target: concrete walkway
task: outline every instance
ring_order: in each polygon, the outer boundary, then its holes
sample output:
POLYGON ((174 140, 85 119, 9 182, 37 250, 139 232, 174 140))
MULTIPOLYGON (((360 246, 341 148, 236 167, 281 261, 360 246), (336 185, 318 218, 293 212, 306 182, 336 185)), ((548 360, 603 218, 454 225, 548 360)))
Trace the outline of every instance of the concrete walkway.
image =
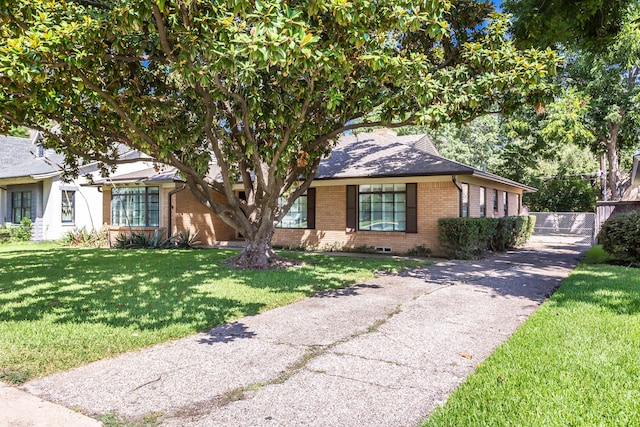
MULTIPOLYGON (((156 418, 168 426, 416 426, 458 385, 544 301, 577 264, 577 258, 588 248, 587 244, 568 238, 547 242, 534 239, 526 248, 475 262, 445 261, 402 275, 386 275, 360 285, 308 299, 219 327, 205 333, 94 363, 27 383, 21 389, 31 394, 93 416, 110 412, 132 420, 156 418)), ((29 411, 36 418, 55 416, 52 412, 29 411)), ((6 405, 21 405, 24 399, 19 396, 6 405)), ((26 423, 13 425, 71 425, 26 423)), ((0 406, 0 426, 4 422, 0 406)))

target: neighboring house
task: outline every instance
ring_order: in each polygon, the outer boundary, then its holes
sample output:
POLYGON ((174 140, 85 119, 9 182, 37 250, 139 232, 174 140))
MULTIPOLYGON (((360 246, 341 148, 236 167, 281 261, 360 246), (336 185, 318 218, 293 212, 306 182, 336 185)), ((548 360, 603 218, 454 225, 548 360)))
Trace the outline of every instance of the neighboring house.
MULTIPOLYGON (((1 224, 19 224, 22 218, 29 218, 33 223, 33 232, 32 239, 37 241, 60 239, 69 229, 85 227, 87 230, 100 229, 102 225, 102 196, 95 187, 83 187, 84 179, 80 178, 67 183, 62 180, 62 167, 64 157, 50 150, 43 149, 38 134, 31 139, 8 137, 0 137, 0 202, 1 224)), ((94 172, 97 167, 91 165, 81 169, 82 173, 94 172)))
POLYGON ((640 211, 640 147, 633 156, 633 166, 629 186, 624 192, 620 200, 612 201, 598 201, 596 205, 596 235, 603 223, 609 218, 616 215, 632 211, 640 211))
MULTIPOLYGON (((273 241, 275 245, 331 247, 347 247, 372 246, 383 252, 403 252, 422 244, 437 253, 438 243, 437 220, 444 217, 496 217, 520 214, 522 193, 536 189, 441 157, 426 135, 397 136, 395 132, 384 129, 372 133, 343 136, 327 159, 323 160, 309 191, 298 199, 276 229, 273 241)), ((109 226, 112 235, 133 230, 151 231, 161 229, 172 234, 185 230, 198 231, 201 244, 208 245, 231 240, 241 240, 234 230, 201 205, 184 185, 173 168, 147 168, 132 173, 120 174, 99 182, 104 198, 103 219, 109 226)))

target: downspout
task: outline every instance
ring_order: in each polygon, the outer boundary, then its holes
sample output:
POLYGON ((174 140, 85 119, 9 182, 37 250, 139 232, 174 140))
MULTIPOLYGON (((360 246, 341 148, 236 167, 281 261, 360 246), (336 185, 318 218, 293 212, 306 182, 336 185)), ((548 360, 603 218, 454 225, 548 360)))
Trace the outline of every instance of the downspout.
POLYGON ((172 226, 172 196, 177 193, 185 189, 186 188, 186 184, 185 184, 180 188, 178 188, 173 190, 168 193, 168 225, 167 236, 171 236, 172 226))
POLYGON ((462 188, 459 184, 455 175, 452 175, 452 181, 459 191, 459 217, 462 217, 462 205, 461 201, 462 197, 462 188))

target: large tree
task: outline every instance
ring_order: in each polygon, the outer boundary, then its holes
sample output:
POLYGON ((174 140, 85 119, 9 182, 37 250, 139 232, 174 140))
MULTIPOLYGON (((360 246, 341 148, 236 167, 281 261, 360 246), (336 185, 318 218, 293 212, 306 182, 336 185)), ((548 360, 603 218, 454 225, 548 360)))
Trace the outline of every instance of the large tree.
POLYGON ((438 150, 443 157, 460 162, 479 169, 485 169, 491 172, 495 172, 500 163, 499 154, 505 144, 501 136, 501 118, 497 115, 484 115, 466 123, 446 123, 434 129, 428 126, 409 126, 399 130, 398 134, 416 134, 427 133, 438 150))
POLYGON ((559 105, 566 104, 568 109, 558 114, 556 120, 544 124, 549 127, 539 134, 546 134, 546 141, 572 138, 578 133, 591 136, 581 141, 596 154, 605 156, 607 161, 606 179, 603 179, 603 199, 621 197, 620 153, 638 145, 640 124, 640 6, 636 0, 583 0, 579 1, 553 0, 542 2, 535 0, 505 0, 504 5, 505 9, 515 14, 514 33, 518 42, 522 44, 539 46, 562 45, 567 59, 565 72, 560 74, 560 83, 566 90, 559 93, 559 105), (576 109, 575 98, 580 98, 581 107, 576 109), (576 110, 582 110, 581 118, 575 115, 576 110))
POLYGON ((307 190, 323 156, 329 153, 336 139, 345 131, 373 125, 396 127, 411 123, 432 124, 470 119, 486 110, 508 108, 547 95, 543 80, 555 70, 559 60, 553 51, 517 50, 506 34, 507 22, 504 16, 493 15, 490 1, 317 0, 288 2, 275 0, 136 0, 9 0, 0 2, 0 132, 10 125, 25 125, 44 131, 49 145, 66 153, 68 163, 77 168, 80 161, 98 160, 106 166, 117 163, 118 144, 125 144, 178 169, 197 200, 246 237, 248 245, 235 261, 240 266, 268 268, 274 228, 298 196, 307 190), (50 132, 46 123, 59 123, 58 132, 50 132), (213 163, 219 171, 218 180, 210 171, 213 163), (238 198, 238 184, 247 198, 238 198))
POLYGON ((613 38, 622 31, 625 14, 628 7, 635 4, 638 0, 504 0, 501 5, 506 12, 513 14, 513 33, 518 43, 527 46, 548 46, 558 44, 578 46, 594 51, 603 51, 607 49, 609 44, 613 38))

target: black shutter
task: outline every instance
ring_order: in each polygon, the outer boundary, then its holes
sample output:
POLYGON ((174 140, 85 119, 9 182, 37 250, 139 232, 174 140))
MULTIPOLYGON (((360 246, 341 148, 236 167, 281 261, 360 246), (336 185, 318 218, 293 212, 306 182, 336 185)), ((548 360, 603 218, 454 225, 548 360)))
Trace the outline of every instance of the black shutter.
POLYGON ((357 186, 353 185, 348 185, 346 189, 347 200, 346 203, 346 224, 347 232, 353 232, 357 230, 357 197, 358 195, 357 186))
POLYGON ((316 221, 316 188, 309 188, 307 191, 307 229, 316 229, 315 219, 316 221))
POLYGON ((417 233, 417 183, 407 183, 406 186, 406 233, 417 233))

